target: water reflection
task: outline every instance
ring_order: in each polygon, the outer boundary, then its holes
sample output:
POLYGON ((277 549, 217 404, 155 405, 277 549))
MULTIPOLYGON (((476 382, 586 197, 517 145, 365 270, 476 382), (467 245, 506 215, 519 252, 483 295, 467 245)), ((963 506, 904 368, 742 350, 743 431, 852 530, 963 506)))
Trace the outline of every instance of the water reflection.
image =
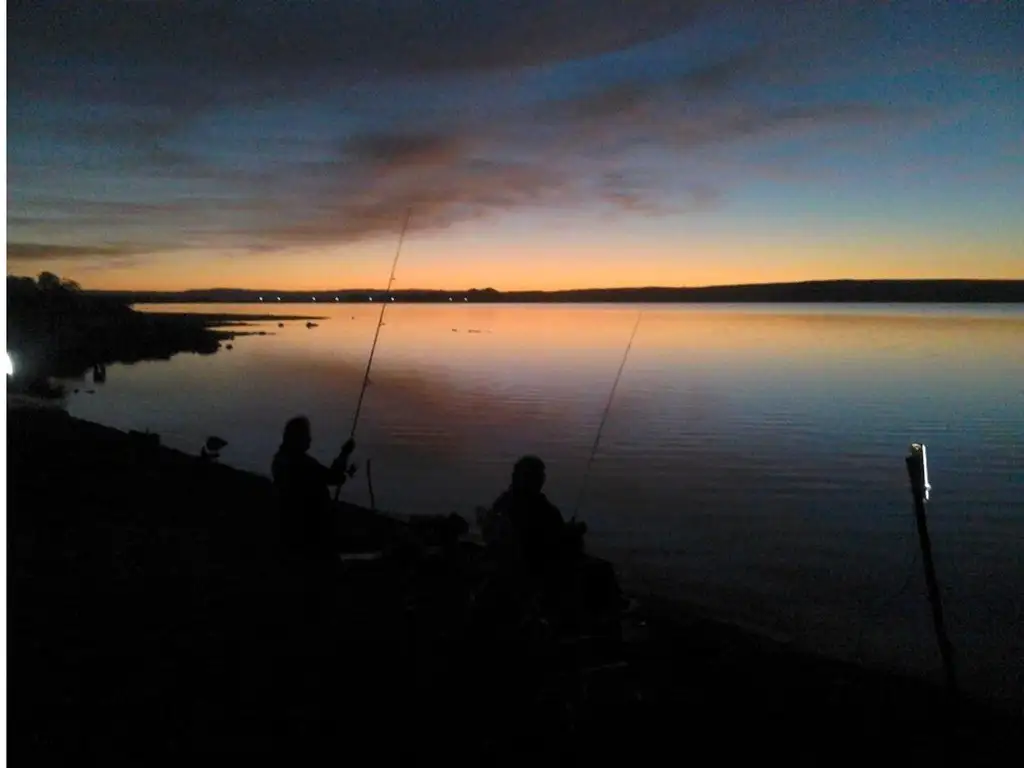
MULTIPOLYGON (((1024 480, 1019 440, 1024 431, 1024 312, 1020 308, 826 307, 648 306, 610 414, 582 510, 597 549, 614 557, 630 577, 836 653, 926 671, 938 667, 926 604, 914 564, 915 533, 902 457, 910 440, 928 442, 935 490, 930 515, 940 579, 948 590, 950 627, 968 677, 978 686, 1020 695, 1022 645, 1016 585, 1024 581, 1018 543, 1024 538, 1024 480)), ((409 512, 469 512, 502 490, 510 462, 524 452, 540 452, 549 466, 548 496, 563 508, 572 508, 602 411, 637 312, 632 306, 434 306, 397 304, 388 309, 360 422, 359 455, 372 456, 378 505, 409 512)), ((192 451, 211 433, 229 440, 222 461, 266 474, 284 420, 300 412, 314 420, 314 455, 328 461, 347 436, 379 311, 368 304, 266 308, 327 316, 314 329, 297 320, 265 325, 274 335, 238 338, 231 353, 119 367, 93 398, 72 397, 72 413, 119 427, 160 431, 167 443, 192 451)), ((363 483, 355 482, 344 492, 357 503, 369 500, 363 483)), ((251 312, 248 306, 220 310, 251 312)))

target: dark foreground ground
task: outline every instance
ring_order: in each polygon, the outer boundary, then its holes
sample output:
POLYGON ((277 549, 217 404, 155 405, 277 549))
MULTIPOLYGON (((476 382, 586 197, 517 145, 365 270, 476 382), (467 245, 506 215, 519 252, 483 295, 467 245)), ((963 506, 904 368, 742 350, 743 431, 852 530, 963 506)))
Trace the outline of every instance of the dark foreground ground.
POLYGON ((273 507, 269 481, 51 411, 8 410, 8 741, 12 764, 181 764, 181 760, 303 759, 332 762, 400 759, 462 764, 633 760, 711 763, 740 759, 797 764, 851 764, 910 757, 916 764, 1015 765, 1024 745, 1019 721, 966 702, 952 715, 941 692, 926 685, 792 652, 676 608, 647 609, 621 643, 508 636, 499 641, 467 632, 465 601, 475 550, 467 545, 443 559, 414 564, 397 551, 380 561, 339 565, 330 612, 313 619, 302 610, 309 596, 276 565, 273 507))

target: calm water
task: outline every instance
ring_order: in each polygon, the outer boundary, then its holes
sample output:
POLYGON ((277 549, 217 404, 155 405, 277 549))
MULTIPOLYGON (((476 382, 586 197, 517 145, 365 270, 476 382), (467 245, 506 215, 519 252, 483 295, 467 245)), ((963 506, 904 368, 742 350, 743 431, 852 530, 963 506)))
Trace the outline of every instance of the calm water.
MULTIPOLYGON (((1024 528, 1024 307, 770 306, 647 306, 610 414, 580 510, 594 551, 612 558, 631 584, 684 597, 713 611, 837 656, 939 677, 903 459, 912 440, 928 444, 933 495, 929 516, 937 567, 960 667, 971 688, 1022 700, 1024 528)), ((576 501, 591 446, 638 309, 631 306, 394 305, 388 308, 358 429, 358 455, 372 458, 377 506, 402 512, 458 512, 472 520, 475 505, 489 503, 506 485, 511 464, 522 452, 538 452, 549 465, 548 496, 569 515, 576 501)), ((72 414, 118 427, 156 430, 169 445, 196 453, 210 433, 229 440, 224 462, 266 474, 285 419, 299 412, 312 417, 315 455, 329 461, 349 430, 380 305, 266 306, 271 312, 328 315, 314 330, 296 322, 262 324, 273 336, 238 338, 232 351, 110 368, 107 383, 71 399, 72 414)), ((149 309, 244 312, 265 309, 249 306, 161 307, 149 309)), ((368 503, 364 473, 343 492, 353 502, 368 503)))

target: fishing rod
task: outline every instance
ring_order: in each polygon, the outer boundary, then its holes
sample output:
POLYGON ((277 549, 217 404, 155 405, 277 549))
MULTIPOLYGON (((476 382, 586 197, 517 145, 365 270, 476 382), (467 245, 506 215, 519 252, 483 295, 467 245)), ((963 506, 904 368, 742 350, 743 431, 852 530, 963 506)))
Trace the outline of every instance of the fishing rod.
MULTIPOLYGON (((395 272, 401 253, 407 229, 411 217, 412 209, 411 206, 407 211, 401 231, 392 265, 384 299, 372 343, 353 419, 350 435, 350 439, 354 439, 366 390, 369 382, 369 377, 379 337, 387 307, 390 302, 392 285, 395 279, 395 272)), ((335 501, 340 496, 340 483, 335 490, 335 501)))
POLYGON ((642 310, 638 315, 609 395, 607 403, 598 428, 585 470, 580 490, 573 511, 571 520, 575 521, 585 493, 590 472, 600 441, 601 436, 613 402, 615 393, 625 366, 643 315, 642 310))

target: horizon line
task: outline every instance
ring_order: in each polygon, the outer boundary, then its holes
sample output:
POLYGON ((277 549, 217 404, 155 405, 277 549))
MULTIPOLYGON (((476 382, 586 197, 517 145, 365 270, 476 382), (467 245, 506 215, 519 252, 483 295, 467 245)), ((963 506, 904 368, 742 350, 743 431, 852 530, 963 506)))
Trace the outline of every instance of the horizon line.
MULTIPOLYGON (((493 287, 456 289, 444 288, 403 288, 389 291, 393 294, 420 292, 459 294, 473 292, 493 292, 501 294, 536 293, 542 294, 601 291, 700 290, 722 288, 745 288, 766 286, 787 286, 819 284, 856 283, 1003 283, 1024 282, 1024 278, 837 278, 784 281, 698 285, 652 285, 603 287, 499 289, 493 287)), ((319 294, 338 293, 374 293, 387 292, 386 288, 302 288, 286 289, 213 286, 204 288, 162 289, 121 289, 83 288, 83 292, 128 293, 163 293, 167 294, 197 292, 232 291, 255 293, 282 293, 286 294, 301 293, 319 294)))

